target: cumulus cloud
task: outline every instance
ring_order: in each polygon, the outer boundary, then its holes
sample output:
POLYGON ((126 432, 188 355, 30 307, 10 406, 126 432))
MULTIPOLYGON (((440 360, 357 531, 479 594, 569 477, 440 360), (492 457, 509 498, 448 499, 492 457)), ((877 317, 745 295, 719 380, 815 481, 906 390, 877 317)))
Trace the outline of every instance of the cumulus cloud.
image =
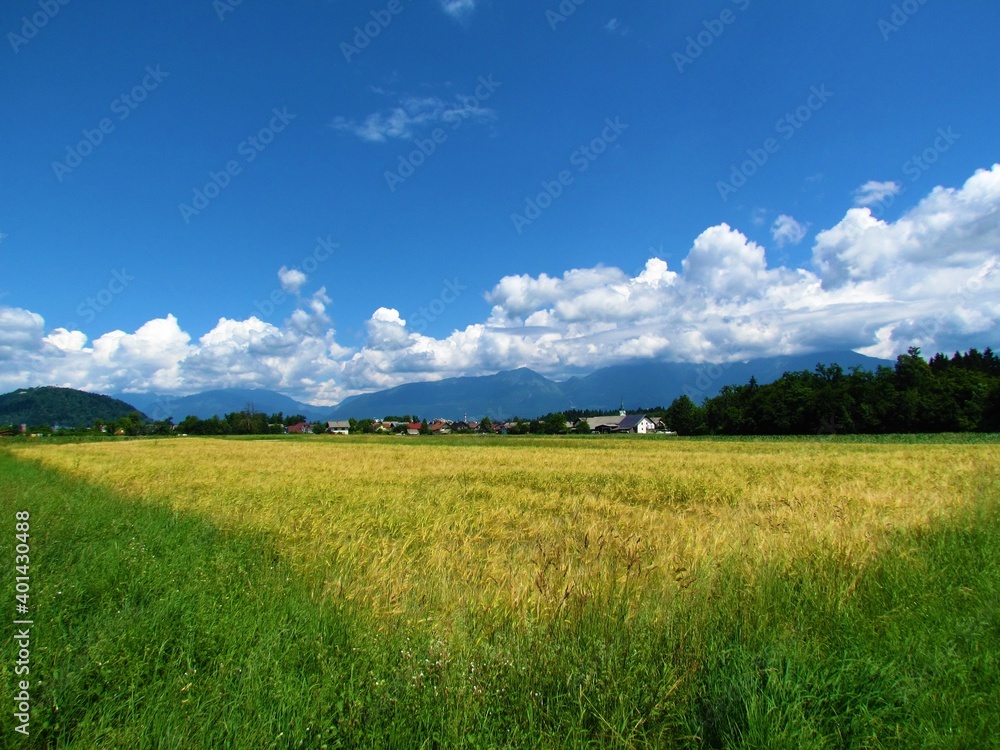
POLYGON ((87 341, 86 335, 79 331, 70 331, 64 328, 57 328, 42 340, 51 345, 64 352, 79 352, 83 351, 87 341))
POLYGON ((878 182, 880 181, 868 181, 854 192, 854 197, 855 205, 859 207, 869 207, 880 203, 887 198, 898 194, 902 191, 902 187, 899 183, 892 181, 878 182))
POLYGON ((960 188, 937 188, 895 223, 877 220, 867 208, 850 208, 840 222, 816 235, 809 267, 771 266, 766 249, 726 223, 708 228, 694 239, 676 270, 663 258, 652 256, 635 276, 613 266, 571 269, 559 275, 512 275, 502 278, 484 295, 491 308, 487 318, 440 338, 427 335, 392 308, 378 307, 364 325, 366 337, 355 347, 340 346, 326 311, 329 300, 324 289, 299 296, 295 311, 281 323, 224 319, 195 341, 172 315, 150 321, 132 333, 112 330, 90 343, 81 331, 47 330, 40 315, 20 308, 0 307, 0 386, 5 389, 42 384, 66 385, 100 391, 147 391, 183 393, 235 385, 272 388, 312 403, 333 403, 357 392, 458 375, 478 375, 524 366, 558 377, 616 363, 648 358, 695 362, 718 362, 846 348, 888 358, 914 344, 928 351, 947 351, 992 343, 1000 330, 1000 165, 976 173, 960 188))
POLYGON ((782 214, 776 219, 771 228, 771 234, 776 243, 779 248, 789 245, 797 245, 803 241, 807 233, 808 226, 799 222, 789 215, 782 214))
POLYGON ((369 346, 382 351, 395 351, 405 348, 411 339, 406 330, 406 321, 401 318, 397 310, 382 307, 377 310, 365 324, 369 335, 369 346))
POLYGON ((968 273, 1000 252, 1000 164, 989 170, 980 170, 960 189, 936 188, 914 208, 894 223, 887 223, 875 218, 867 208, 851 209, 837 225, 818 234, 813 251, 814 262, 823 275, 824 287, 835 288, 850 283, 878 282, 889 278, 906 283, 908 288, 919 288, 934 296, 933 287, 927 284, 934 274, 968 273))
POLYGON ((477 99, 470 97, 460 97, 453 101, 447 101, 435 96, 424 97, 404 96, 397 105, 387 110, 373 113, 359 121, 339 116, 330 123, 335 130, 357 136, 367 142, 384 142, 390 139, 410 140, 422 132, 441 124, 452 126, 465 120, 486 123, 496 120, 496 111, 481 105, 477 99))
POLYGON ((682 264, 688 284, 704 292, 710 297, 725 300, 758 296, 765 278, 766 262, 764 249, 755 243, 749 242, 744 235, 731 229, 726 223, 704 231, 696 240, 693 247, 682 264))
POLYGON ((302 287, 307 281, 307 275, 301 271, 296 269, 292 269, 282 266, 278 272, 278 277, 282 288, 285 292, 298 295, 302 287))
POLYGON ((39 348, 44 330, 44 320, 40 315, 20 308, 0 307, 0 363, 14 358, 25 351, 31 351, 39 348))
POLYGON ((325 309, 329 300, 323 287, 301 301, 282 326, 266 323, 254 317, 242 321, 223 318, 195 343, 173 315, 149 321, 132 333, 112 330, 89 343, 85 333, 58 328, 45 335, 43 320, 37 314, 14 308, 0 307, 0 390, 31 385, 61 385, 104 393, 124 391, 184 394, 222 387, 254 387, 273 388, 321 403, 334 403, 345 395, 337 383, 342 371, 342 362, 353 353, 337 343, 325 309), (2 362, 6 353, 11 362, 2 362))

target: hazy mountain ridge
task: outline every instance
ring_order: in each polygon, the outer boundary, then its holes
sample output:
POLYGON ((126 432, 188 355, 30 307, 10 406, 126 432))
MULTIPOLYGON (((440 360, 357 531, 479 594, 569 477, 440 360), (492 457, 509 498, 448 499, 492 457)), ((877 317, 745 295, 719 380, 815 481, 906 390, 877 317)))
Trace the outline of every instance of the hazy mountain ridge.
POLYGON ((129 398, 153 419, 160 420, 170 417, 176 422, 192 415, 201 419, 244 411, 252 404, 254 411, 269 414, 280 412, 287 416, 301 413, 309 420, 326 419, 331 407, 320 407, 302 403, 283 394, 265 389, 226 388, 213 390, 185 396, 172 396, 160 394, 122 394, 120 398, 129 398))
POLYGON ((559 384, 527 368, 522 368, 486 376, 450 378, 437 381, 406 384, 378 392, 351 397, 332 409, 332 419, 379 417, 387 415, 415 414, 430 419, 440 417, 459 420, 467 415, 471 420, 487 416, 495 419, 516 415, 534 416, 563 408, 565 396, 559 384), (554 409, 552 404, 561 404, 554 409))
POLYGON ((667 406, 678 396, 687 395, 699 405, 704 398, 714 396, 724 385, 744 385, 753 377, 761 384, 773 382, 786 372, 811 371, 820 363, 825 365, 838 364, 846 371, 855 366, 874 371, 879 365, 892 366, 892 361, 872 358, 849 351, 778 357, 720 364, 698 364, 646 361, 603 368, 583 377, 569 379, 562 384, 564 391, 577 408, 609 408, 617 405, 623 400, 628 408, 667 406))
MULTIPOLYGON (((223 388, 181 397, 156 394, 117 394, 117 398, 73 391, 87 397, 102 399, 122 405, 97 417, 85 409, 88 418, 70 420, 68 414, 60 412, 60 419, 43 418, 49 411, 0 411, 0 422, 54 422, 69 426, 92 423, 95 418, 114 420, 136 409, 154 420, 173 419, 176 423, 190 415, 203 419, 243 411, 251 404, 255 411, 265 413, 301 414, 311 421, 358 419, 408 414, 425 418, 472 419, 507 419, 517 416, 528 418, 571 409, 616 409, 622 402, 629 411, 644 407, 667 406, 680 395, 687 395, 697 403, 718 393, 724 385, 744 385, 753 376, 761 384, 772 382, 786 372, 813 370, 817 364, 839 364, 846 371, 855 366, 870 370, 893 363, 848 351, 777 357, 718 365, 643 361, 612 366, 557 382, 525 367, 485 376, 469 376, 406 384, 376 392, 349 397, 335 407, 307 405, 278 392, 262 389, 223 388)), ((0 397, 0 408, 4 402, 24 390, 0 397)))
POLYGON ((741 363, 710 365, 643 361, 604 368, 587 375, 556 382, 526 368, 488 376, 453 378, 424 383, 408 384, 346 400, 331 410, 335 419, 379 417, 389 414, 417 414, 423 417, 459 419, 466 415, 472 420, 487 416, 495 420, 518 416, 527 418, 570 409, 615 409, 623 402, 627 409, 669 405, 677 396, 688 395, 697 403, 716 394, 724 385, 743 385, 753 376, 761 384, 775 381, 786 371, 813 370, 817 364, 840 364, 845 371, 856 365, 869 370, 893 362, 846 351, 770 358, 741 363))

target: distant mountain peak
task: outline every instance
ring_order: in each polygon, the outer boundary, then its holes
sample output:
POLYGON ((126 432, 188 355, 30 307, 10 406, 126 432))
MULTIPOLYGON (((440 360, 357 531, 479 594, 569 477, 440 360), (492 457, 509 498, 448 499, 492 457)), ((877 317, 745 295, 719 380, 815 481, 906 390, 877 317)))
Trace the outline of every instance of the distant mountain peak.
POLYGON ((812 370, 817 363, 840 364, 847 368, 856 364, 871 369, 886 362, 850 352, 777 357, 722 365, 712 368, 718 377, 705 376, 705 365, 643 360, 606 367, 584 376, 575 376, 558 383, 525 366, 485 376, 452 378, 436 381, 407 384, 381 391, 353 396, 332 409, 334 419, 359 418, 380 418, 388 414, 415 414, 458 419, 466 414, 471 418, 507 419, 517 416, 528 418, 570 409, 597 409, 618 410, 623 398, 627 408, 667 406, 680 395, 688 395, 698 402, 717 393, 724 385, 743 385, 753 376, 762 384, 776 380, 786 371, 812 370))

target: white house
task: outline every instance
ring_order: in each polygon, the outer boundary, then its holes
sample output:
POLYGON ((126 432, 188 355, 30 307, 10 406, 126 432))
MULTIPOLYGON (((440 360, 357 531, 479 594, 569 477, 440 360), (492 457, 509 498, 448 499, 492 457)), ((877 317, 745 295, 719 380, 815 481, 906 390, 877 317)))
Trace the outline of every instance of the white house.
POLYGON ((347 435, 349 434, 349 422, 345 421, 328 421, 326 424, 326 432, 330 434, 347 435))
POLYGON ((623 418, 617 426, 616 432, 624 433, 647 434, 655 433, 656 428, 656 424, 645 415, 631 415, 623 418))

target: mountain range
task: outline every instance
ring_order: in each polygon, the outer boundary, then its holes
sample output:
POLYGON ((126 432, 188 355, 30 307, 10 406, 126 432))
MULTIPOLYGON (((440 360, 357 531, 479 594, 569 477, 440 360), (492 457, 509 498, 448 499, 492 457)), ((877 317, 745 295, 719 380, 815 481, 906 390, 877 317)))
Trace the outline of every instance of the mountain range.
POLYGON ((480 377, 460 377, 431 382, 407 384, 378 392, 350 397, 331 409, 331 419, 378 417, 386 415, 417 414, 423 417, 457 419, 466 415, 473 420, 488 416, 495 420, 520 416, 526 418, 573 409, 614 409, 622 405, 628 410, 670 405, 675 398, 686 394, 699 404, 707 397, 715 396, 723 386, 746 384, 753 376, 760 385, 778 380, 784 372, 812 370, 819 364, 839 364, 845 371, 855 366, 868 370, 893 363, 847 351, 763 359, 719 365, 703 365, 646 361, 603 368, 588 375, 557 382, 526 368, 480 377))
POLYGON ((372 418, 407 414, 433 418, 507 419, 516 416, 527 418, 570 409, 613 409, 622 404, 628 409, 667 405, 684 393, 697 403, 718 393, 727 384, 744 384, 754 377, 762 384, 776 380, 786 371, 813 370, 817 364, 839 364, 846 370, 855 366, 870 370, 893 363, 848 351, 763 359, 719 365, 702 365, 643 361, 603 368, 590 374, 558 382, 526 368, 484 376, 459 377, 430 382, 411 383, 376 392, 349 397, 337 405, 325 407, 306 404, 269 390, 227 389, 209 391, 185 397, 171 397, 154 394, 123 394, 119 395, 156 420, 171 416, 176 422, 189 415, 205 418, 245 410, 250 403, 257 412, 304 415, 309 421, 372 418))
POLYGON ((207 391, 183 397, 152 393, 140 394, 118 394, 117 397, 132 404, 155 421, 171 417, 177 422, 191 415, 203 419, 251 409, 269 415, 280 412, 287 416, 300 414, 310 421, 328 420, 331 407, 304 404, 278 392, 262 389, 229 388, 207 391))
POLYGON ((484 376, 451 378, 437 381, 406 384, 385 390, 350 397, 333 407, 304 404, 278 392, 260 389, 224 388, 181 397, 158 394, 118 393, 113 399, 88 393, 83 400, 72 401, 62 392, 81 393, 70 389, 23 389, 0 397, 0 423, 57 423, 69 426, 90 424, 94 418, 114 419, 136 409, 154 420, 172 418, 176 423, 190 415, 203 419, 248 409, 266 413, 300 414, 310 421, 358 419, 410 414, 426 418, 510 419, 515 416, 526 418, 573 409, 611 410, 623 405, 629 410, 667 405, 683 394, 697 403, 717 394, 723 386, 746 384, 752 376, 761 384, 772 382, 786 372, 813 370, 817 364, 838 364, 846 370, 856 366, 868 370, 893 363, 847 351, 769 358, 718 365, 643 361, 613 366, 559 382, 526 368, 484 376), (37 392, 46 392, 46 406, 31 407, 31 397, 37 400, 37 392), (61 404, 57 411, 49 408, 55 401, 61 404))

